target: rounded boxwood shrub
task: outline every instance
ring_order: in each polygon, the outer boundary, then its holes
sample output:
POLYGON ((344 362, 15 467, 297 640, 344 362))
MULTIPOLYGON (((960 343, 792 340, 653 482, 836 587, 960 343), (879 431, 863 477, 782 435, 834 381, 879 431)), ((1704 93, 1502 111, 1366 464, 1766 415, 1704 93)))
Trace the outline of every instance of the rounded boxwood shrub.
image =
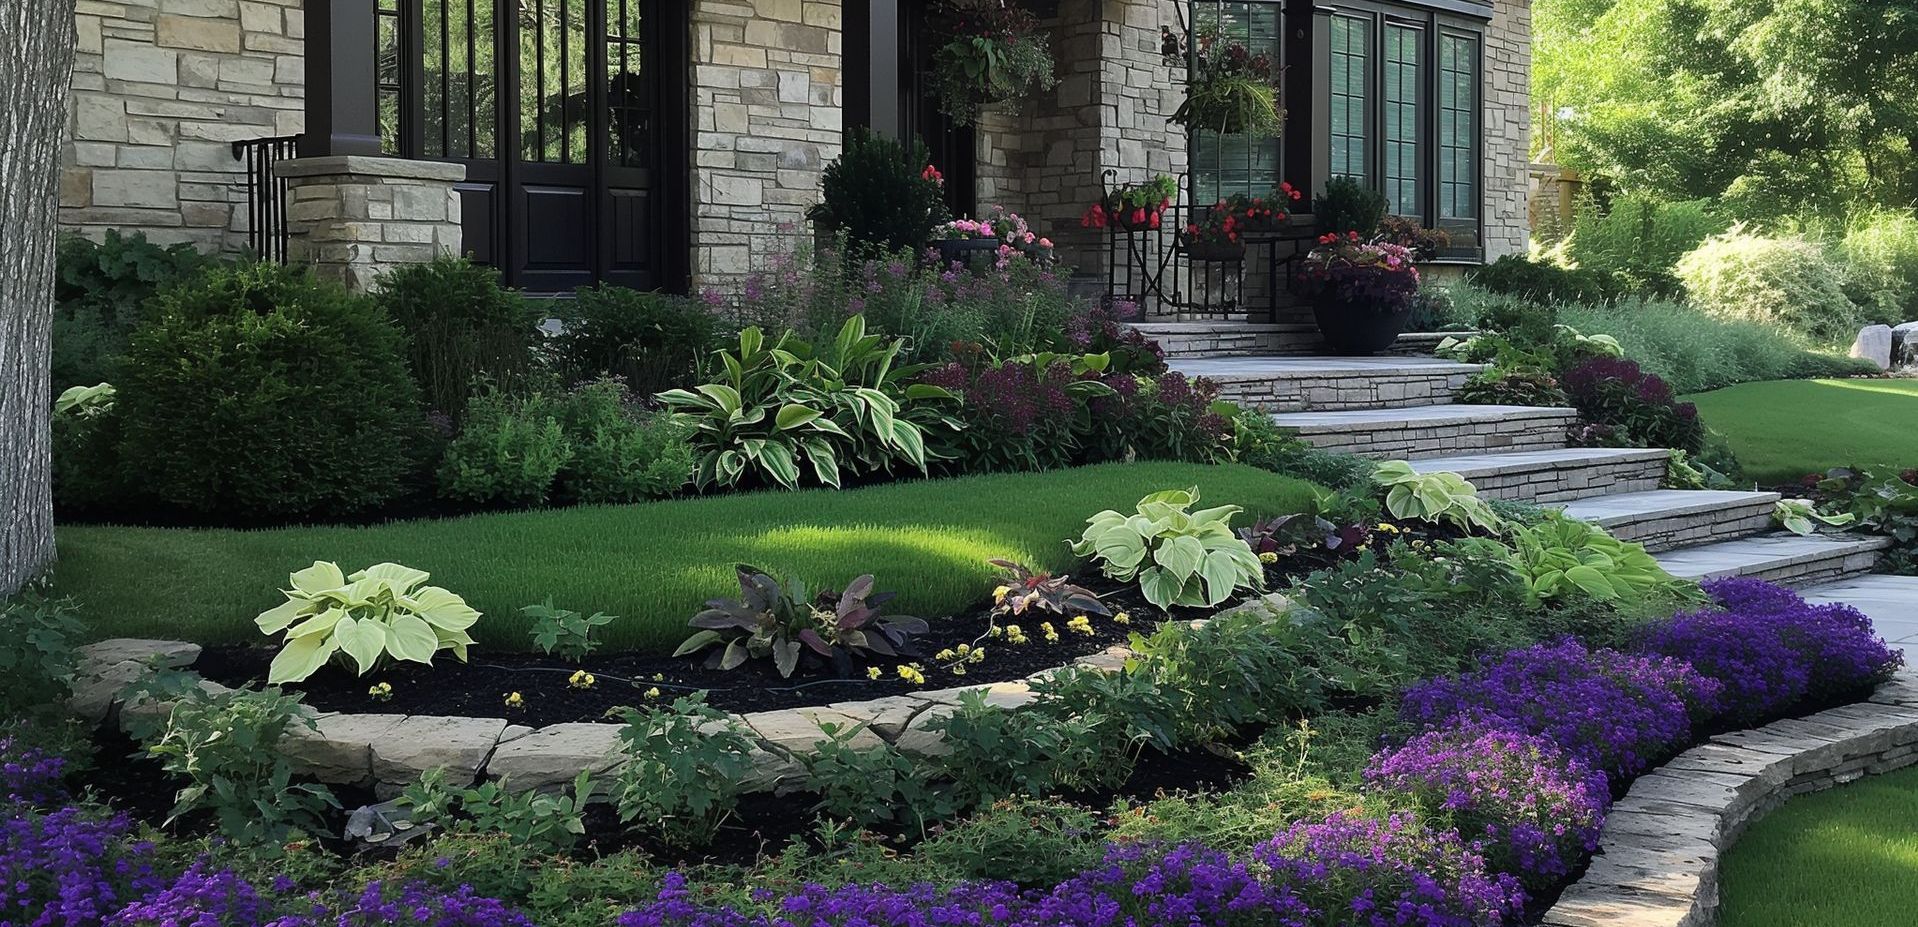
POLYGON ((122 418, 122 463, 139 475, 134 487, 150 505, 192 517, 236 522, 335 518, 374 510, 413 489, 431 450, 416 385, 406 369, 403 336, 375 304, 302 271, 269 264, 248 264, 213 270, 194 283, 173 289, 154 301, 151 319, 133 332, 114 411, 122 418))
POLYGON ((1737 228, 1710 238, 1680 259, 1675 269, 1692 304, 1710 315, 1786 327, 1827 342, 1849 341, 1856 333, 1860 312, 1844 290, 1845 268, 1822 244, 1797 235, 1764 236, 1737 228))
POLYGON ((506 387, 524 383, 535 367, 536 353, 543 339, 539 327, 543 314, 517 293, 501 286, 497 269, 445 255, 431 262, 400 267, 383 276, 375 298, 409 338, 408 359, 427 408, 460 419, 474 384, 481 379, 506 387))

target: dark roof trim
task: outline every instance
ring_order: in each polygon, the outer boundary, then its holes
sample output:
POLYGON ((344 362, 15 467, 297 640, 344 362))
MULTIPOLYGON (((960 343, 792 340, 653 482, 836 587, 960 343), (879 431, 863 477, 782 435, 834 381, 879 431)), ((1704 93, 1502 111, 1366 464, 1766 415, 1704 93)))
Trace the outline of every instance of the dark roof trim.
MULTIPOLYGON (((1376 6, 1436 11, 1482 20, 1490 20, 1493 15, 1493 6, 1490 0, 1389 0, 1376 6)), ((1313 4, 1315 12, 1325 12, 1336 11, 1342 7, 1357 8, 1361 5, 1319 0, 1313 4)))

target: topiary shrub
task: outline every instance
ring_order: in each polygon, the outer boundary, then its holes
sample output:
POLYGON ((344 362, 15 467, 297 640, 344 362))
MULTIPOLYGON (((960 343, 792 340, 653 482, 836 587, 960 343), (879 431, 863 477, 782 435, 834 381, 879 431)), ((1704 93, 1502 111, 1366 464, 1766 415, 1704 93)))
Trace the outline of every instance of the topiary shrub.
POLYGON ((1313 199, 1313 210, 1320 232, 1342 234, 1353 230, 1366 239, 1376 233, 1385 214, 1386 202, 1383 193, 1369 188, 1359 180, 1347 177, 1336 177, 1327 181, 1324 192, 1313 199))
POLYGON ((562 331, 552 341, 561 369, 573 383, 608 375, 622 379, 636 396, 649 397, 662 390, 685 386, 697 379, 703 361, 729 337, 728 327, 704 305, 688 298, 605 285, 578 289, 572 302, 561 311, 562 331))
POLYGON ((408 359, 427 407, 459 420, 477 379, 508 387, 525 382, 535 367, 535 355, 543 339, 538 327, 543 316, 516 292, 500 286, 498 270, 450 256, 442 256, 429 263, 409 265, 391 271, 380 280, 375 299, 409 337, 408 359))
POLYGON ((848 131, 842 155, 826 167, 821 180, 822 201, 808 209, 807 217, 828 233, 844 234, 854 248, 889 253, 904 249, 924 251, 935 229, 949 218, 939 174, 932 166, 926 146, 915 139, 909 148, 890 138, 858 127, 848 131))
POLYGON ((1710 315, 1783 326, 1826 342, 1849 341, 1856 332, 1860 313, 1844 291, 1845 269, 1822 244, 1797 235, 1764 236, 1737 228, 1709 239, 1681 259, 1675 269, 1692 304, 1710 315))
POLYGON ((160 291, 202 273, 213 261, 183 243, 165 247, 149 242, 144 233, 125 235, 110 229, 99 242, 75 236, 64 238, 58 248, 52 345, 52 384, 54 391, 115 379, 117 360, 124 351, 129 333, 143 319, 143 305, 160 291))
POLYGON ((299 270, 257 262, 217 269, 156 299, 151 318, 133 333, 118 389, 116 413, 122 420, 121 456, 138 474, 137 490, 154 507, 192 517, 234 522, 335 518, 374 510, 413 489, 430 452, 429 433, 404 356, 405 338, 375 304, 299 270))

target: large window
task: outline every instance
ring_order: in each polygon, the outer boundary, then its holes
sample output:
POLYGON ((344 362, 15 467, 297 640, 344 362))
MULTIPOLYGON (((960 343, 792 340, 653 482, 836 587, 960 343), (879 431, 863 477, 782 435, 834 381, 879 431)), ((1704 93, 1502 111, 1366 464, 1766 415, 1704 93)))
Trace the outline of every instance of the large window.
POLYGON ((1387 211, 1446 231, 1460 257, 1477 251, 1482 192, 1481 25, 1467 18, 1418 7, 1365 0, 1345 0, 1335 8, 1320 8, 1315 17, 1313 119, 1313 179, 1316 186, 1335 176, 1355 178, 1384 195, 1387 211))
MULTIPOLYGON (((1206 205, 1233 194, 1264 196, 1276 188, 1282 179, 1282 139, 1274 137, 1253 137, 1241 134, 1223 135, 1215 130, 1197 129, 1191 133, 1191 156, 1195 201, 1206 205)), ((1244 43, 1253 55, 1263 54, 1278 65, 1283 65, 1283 6, 1276 0, 1206 0, 1194 7, 1195 22, 1202 30, 1216 28, 1228 39, 1244 43)))

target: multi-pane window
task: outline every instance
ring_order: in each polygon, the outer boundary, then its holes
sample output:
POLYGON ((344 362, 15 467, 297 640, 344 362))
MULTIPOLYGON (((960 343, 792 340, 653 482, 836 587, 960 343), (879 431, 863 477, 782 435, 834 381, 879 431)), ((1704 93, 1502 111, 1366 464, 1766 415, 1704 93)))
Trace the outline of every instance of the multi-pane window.
POLYGON ((1370 66, 1372 51, 1372 19, 1336 15, 1331 18, 1329 56, 1330 126, 1328 137, 1331 152, 1330 173, 1334 176, 1366 177, 1369 173, 1368 151, 1370 66))
POLYGON ((1443 219, 1475 219, 1478 215, 1477 101, 1478 61, 1478 41, 1474 36, 1445 32, 1439 38, 1438 121, 1439 147, 1439 216, 1443 219))
MULTIPOLYGON (((1191 150, 1195 202, 1208 204, 1229 195, 1265 196, 1275 189, 1282 179, 1281 139, 1240 134, 1222 134, 1215 130, 1201 128, 1192 131, 1191 150)), ((1243 43, 1252 55, 1265 55, 1276 65, 1283 61, 1283 5, 1275 0, 1209 0, 1195 9, 1195 21, 1202 30, 1215 29, 1228 41, 1243 43)))
POLYGON ((1392 214, 1417 218, 1423 213, 1420 204, 1420 83, 1424 29, 1397 23, 1385 25, 1383 88, 1382 182, 1388 210, 1392 214))

